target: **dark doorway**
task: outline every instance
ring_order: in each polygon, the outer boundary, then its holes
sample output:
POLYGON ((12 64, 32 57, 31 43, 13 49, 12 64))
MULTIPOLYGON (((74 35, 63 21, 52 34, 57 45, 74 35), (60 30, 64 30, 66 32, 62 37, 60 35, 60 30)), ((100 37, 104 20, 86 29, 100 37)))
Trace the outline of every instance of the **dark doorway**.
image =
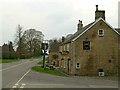
POLYGON ((68 68, 68 74, 70 71, 70 60, 72 59, 68 59, 68 66, 67 64, 68 68))

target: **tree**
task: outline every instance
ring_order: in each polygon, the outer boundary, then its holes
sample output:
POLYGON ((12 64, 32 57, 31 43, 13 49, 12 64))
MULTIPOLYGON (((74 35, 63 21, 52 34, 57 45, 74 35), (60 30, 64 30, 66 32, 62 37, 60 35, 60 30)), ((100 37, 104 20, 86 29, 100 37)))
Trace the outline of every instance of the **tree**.
POLYGON ((22 44, 23 45, 22 41, 23 29, 20 25, 18 25, 15 38, 14 43, 16 47, 17 45, 17 54, 18 58, 20 58, 22 53, 22 46, 23 48, 22 44))
POLYGON ((23 34, 22 39, 23 39, 23 43, 25 46, 25 47, 27 50, 31 55, 31 56, 35 56, 33 55, 38 56, 38 53, 40 56, 40 50, 41 52, 40 47, 42 46, 40 46, 43 40, 43 36, 45 36, 41 33, 43 32, 37 31, 34 29, 30 29, 26 30, 23 34))
POLYGON ((41 45, 40 46, 41 42, 40 43, 38 39, 33 39, 33 47, 34 51, 33 49, 34 53, 33 51, 34 55, 35 56, 39 56, 40 55, 41 45))
POLYGON ((3 43, 5 44, 2 46, 2 58, 5 59, 9 59, 9 48, 8 44, 3 43))
POLYGON ((15 51, 14 51, 12 42, 11 41, 7 43, 9 44, 7 44, 4 43, 3 47, 2 45, 2 58, 5 59, 15 59, 16 58, 15 51))
POLYGON ((15 59, 16 57, 15 52, 13 48, 13 43, 10 41, 8 45, 9 47, 9 59, 15 59))
POLYGON ((2 59, 2 46, 0 46, 0 59, 2 59))

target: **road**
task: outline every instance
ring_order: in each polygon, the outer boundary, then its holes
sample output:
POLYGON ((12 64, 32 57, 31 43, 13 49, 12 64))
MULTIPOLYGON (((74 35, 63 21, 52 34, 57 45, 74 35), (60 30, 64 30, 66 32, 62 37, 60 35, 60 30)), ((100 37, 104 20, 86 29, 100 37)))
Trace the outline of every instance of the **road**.
POLYGON ((51 75, 43 73, 32 71, 30 71, 24 79, 19 82, 22 86, 23 83, 25 85, 24 88, 116 88, 118 87, 117 82, 117 81, 106 80, 102 79, 101 81, 101 79, 97 79, 89 77, 83 76, 80 77, 76 76, 64 77, 51 75), (35 78, 30 78, 33 77, 35 78))
POLYGON ((72 76, 66 77, 51 75, 43 73, 38 72, 31 70, 31 67, 36 65, 40 60, 41 59, 37 59, 33 61, 28 60, 24 60, 17 62, 15 62, 7 64, 3 64, 3 80, 2 82, 3 88, 117 88, 118 86, 118 82, 116 81, 101 79, 94 78, 85 76, 77 77, 79 76, 72 76))
POLYGON ((15 85, 13 84, 16 84, 17 82, 20 83, 18 82, 27 71, 31 69, 31 67, 36 65, 40 60, 41 59, 37 59, 32 61, 28 60, 23 60, 16 62, 10 63, 2 64, 2 87, 5 88, 11 88, 15 85))

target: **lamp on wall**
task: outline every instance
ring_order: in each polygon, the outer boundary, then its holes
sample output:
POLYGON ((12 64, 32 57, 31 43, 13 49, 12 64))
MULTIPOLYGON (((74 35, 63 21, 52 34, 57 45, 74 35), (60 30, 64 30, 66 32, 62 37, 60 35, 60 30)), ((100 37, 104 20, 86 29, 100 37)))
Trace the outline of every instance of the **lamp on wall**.
POLYGON ((83 41, 83 50, 90 50, 90 42, 86 36, 85 41, 83 41))

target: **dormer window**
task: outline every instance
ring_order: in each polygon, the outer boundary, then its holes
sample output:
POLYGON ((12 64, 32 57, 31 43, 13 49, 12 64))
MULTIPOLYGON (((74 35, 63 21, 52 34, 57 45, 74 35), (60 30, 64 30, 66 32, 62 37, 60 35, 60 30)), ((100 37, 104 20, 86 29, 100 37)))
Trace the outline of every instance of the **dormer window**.
POLYGON ((104 30, 103 29, 99 29, 98 32, 98 36, 104 36, 104 30))

